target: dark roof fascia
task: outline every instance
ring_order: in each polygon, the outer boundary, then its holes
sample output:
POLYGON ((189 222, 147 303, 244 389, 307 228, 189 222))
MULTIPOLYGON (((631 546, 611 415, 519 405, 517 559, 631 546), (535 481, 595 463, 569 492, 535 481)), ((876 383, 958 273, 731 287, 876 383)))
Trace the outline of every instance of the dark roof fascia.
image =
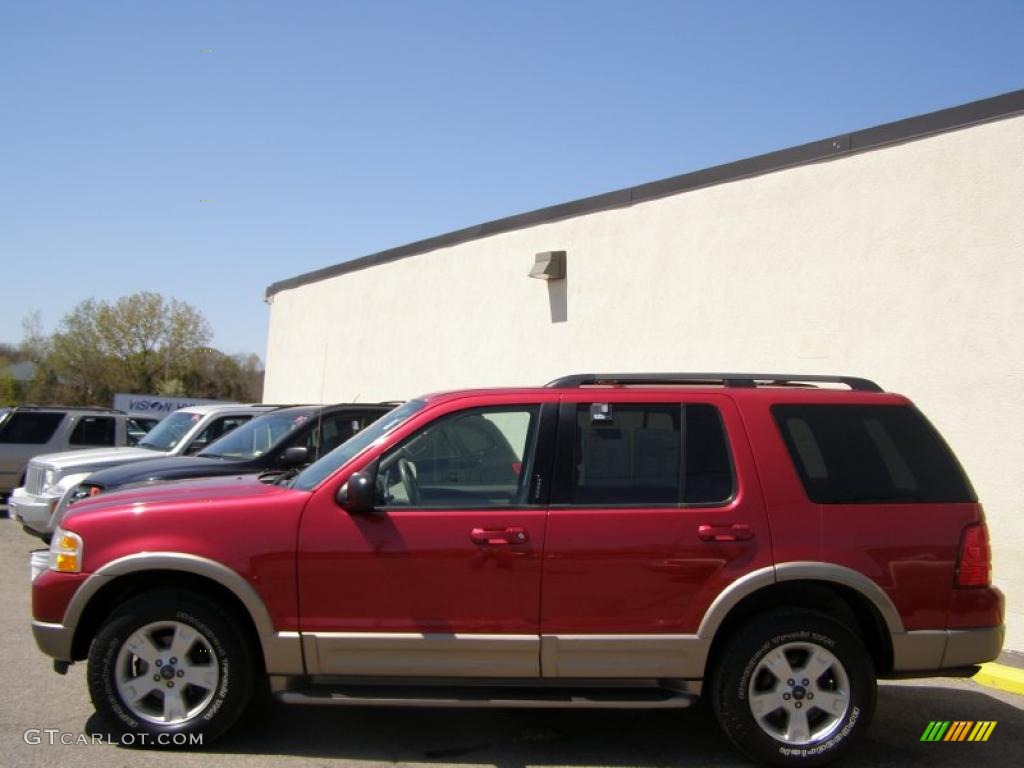
POLYGON ((829 138, 643 184, 498 219, 382 251, 275 282, 266 289, 265 300, 281 291, 416 255, 494 235, 592 213, 630 206, 634 204, 697 189, 833 159, 956 130, 1024 113, 1024 89, 997 96, 829 138))

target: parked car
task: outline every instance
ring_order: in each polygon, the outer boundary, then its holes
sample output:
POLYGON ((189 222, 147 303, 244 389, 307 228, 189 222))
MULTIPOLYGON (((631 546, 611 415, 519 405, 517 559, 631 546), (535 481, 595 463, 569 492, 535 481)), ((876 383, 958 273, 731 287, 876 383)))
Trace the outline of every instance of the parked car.
POLYGON ((72 662, 88 659, 88 685, 97 711, 136 740, 202 733, 207 744, 236 722, 265 673, 275 698, 290 704, 683 708, 704 694, 733 745, 753 759, 780 766, 817 766, 847 753, 868 728, 875 707, 876 677, 967 676, 1000 652, 1003 635, 1003 594, 991 586, 988 535, 981 507, 966 475, 941 436, 909 400, 860 378, 739 374, 570 375, 541 388, 476 390, 435 394, 405 403, 290 479, 274 482, 236 476, 124 490, 75 504, 42 561, 34 557, 33 632, 59 673, 72 662))
POLYGON ((30 458, 40 454, 66 450, 78 447, 121 446, 128 444, 130 432, 144 431, 144 424, 122 412, 111 409, 91 407, 34 406, 19 406, 12 409, 0 422, 0 496, 6 495, 15 488, 24 484, 26 466, 30 458))
POLYGON ((192 478, 265 472, 278 473, 292 470, 310 463, 339 445, 392 409, 394 405, 366 403, 282 408, 256 418, 205 448, 195 456, 176 456, 133 463, 94 472, 83 480, 71 494, 72 502, 126 486, 192 478))
POLYGON ((39 455, 29 462, 22 485, 10 495, 9 506, 11 517, 21 522, 27 532, 47 538, 71 501, 71 493, 90 473, 105 468, 150 460, 157 456, 182 456, 196 453, 254 417, 271 411, 280 406, 255 404, 193 405, 171 413, 141 439, 136 447, 97 448, 39 455))

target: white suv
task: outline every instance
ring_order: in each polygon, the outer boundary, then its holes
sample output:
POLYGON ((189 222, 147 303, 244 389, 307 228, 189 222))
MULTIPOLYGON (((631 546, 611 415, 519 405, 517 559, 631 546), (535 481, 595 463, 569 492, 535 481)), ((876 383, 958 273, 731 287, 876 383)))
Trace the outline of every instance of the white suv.
POLYGON ((215 440, 254 417, 277 407, 272 405, 244 404, 229 405, 217 404, 186 407, 170 414, 140 440, 137 447, 98 448, 40 455, 30 460, 25 475, 25 486, 14 490, 8 501, 10 516, 22 523, 27 532, 48 538, 70 500, 70 491, 92 472, 128 463, 165 456, 194 454, 215 440))

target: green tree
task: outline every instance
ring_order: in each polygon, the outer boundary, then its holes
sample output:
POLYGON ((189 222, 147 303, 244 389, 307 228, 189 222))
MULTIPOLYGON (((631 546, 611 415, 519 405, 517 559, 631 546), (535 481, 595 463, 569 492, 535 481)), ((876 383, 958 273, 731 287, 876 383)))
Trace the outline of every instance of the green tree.
POLYGON ((20 402, 19 392, 19 388, 13 376, 3 370, 0 374, 0 406, 9 406, 16 405, 20 402))
POLYGON ((117 391, 145 393, 155 392, 161 382, 186 376, 201 349, 208 348, 211 335, 209 324, 200 312, 191 305, 150 292, 141 292, 110 302, 89 299, 80 303, 64 316, 58 329, 46 342, 40 341, 40 333, 33 334, 31 345, 42 357, 42 370, 37 378, 51 401, 57 397, 75 403, 109 403, 117 391))
POLYGON ((260 401, 262 394, 263 369, 259 357, 255 355, 239 355, 229 356, 215 349, 201 351, 193 366, 182 381, 166 382, 166 385, 176 384, 184 388, 192 396, 252 402, 260 401))
POLYGON ((227 355, 209 346, 211 330, 203 315, 191 305, 147 291, 109 302, 86 299, 64 316, 55 334, 45 335, 38 311, 23 320, 24 338, 16 352, 0 347, 0 354, 35 363, 35 378, 23 392, 25 400, 38 403, 109 404, 115 392, 127 392, 249 401, 259 401, 262 395, 263 367, 258 355, 227 355))
POLYGON ((10 345, 0 344, 0 406, 7 406, 16 404, 18 400, 18 389, 17 384, 13 376, 9 372, 8 368, 15 360, 16 351, 10 345))

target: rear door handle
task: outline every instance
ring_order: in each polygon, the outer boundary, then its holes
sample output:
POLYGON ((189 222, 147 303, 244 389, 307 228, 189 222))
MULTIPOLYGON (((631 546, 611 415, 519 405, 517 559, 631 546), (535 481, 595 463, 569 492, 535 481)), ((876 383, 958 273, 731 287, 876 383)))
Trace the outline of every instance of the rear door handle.
POLYGON ((747 524, 738 523, 736 524, 718 525, 702 524, 698 526, 697 535, 702 541, 713 542, 729 542, 754 539, 753 529, 747 524))
POLYGON ((502 529, 493 529, 473 528, 470 533, 470 538, 473 543, 486 546, 496 546, 516 544, 525 544, 529 539, 528 534, 525 529, 517 527, 502 529))

